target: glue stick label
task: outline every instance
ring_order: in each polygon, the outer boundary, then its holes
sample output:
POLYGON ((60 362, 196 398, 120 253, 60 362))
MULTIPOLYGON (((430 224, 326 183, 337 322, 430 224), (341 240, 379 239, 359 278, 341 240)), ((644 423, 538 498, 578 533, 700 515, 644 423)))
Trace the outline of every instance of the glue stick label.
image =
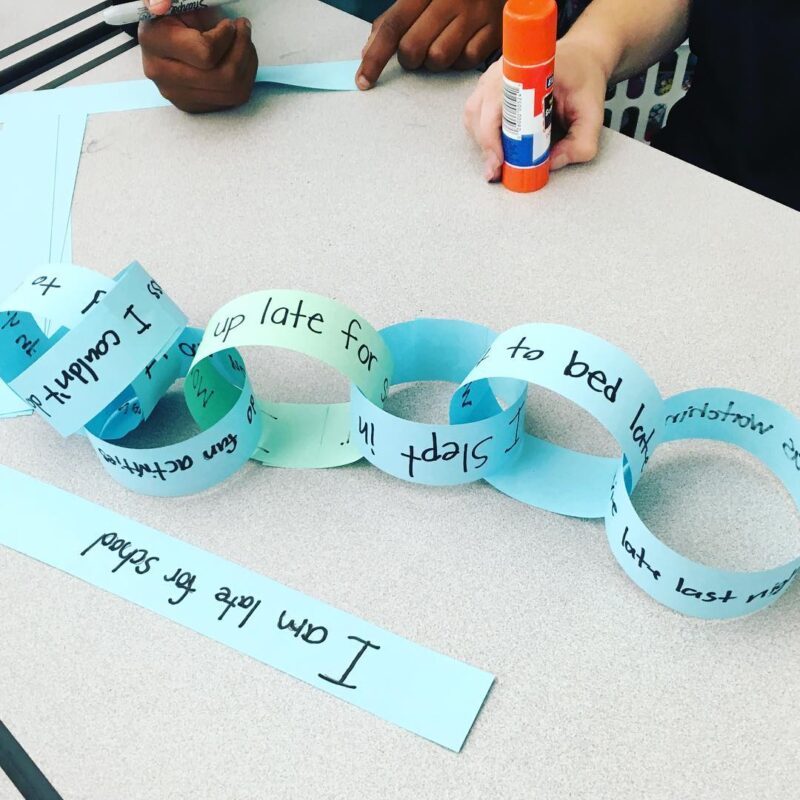
POLYGON ((516 81, 507 74, 503 75, 503 95, 502 138, 505 162, 519 168, 530 168, 544 163, 549 156, 553 101, 552 95, 553 75, 553 59, 543 64, 528 67, 506 64, 505 72, 511 72, 516 81))

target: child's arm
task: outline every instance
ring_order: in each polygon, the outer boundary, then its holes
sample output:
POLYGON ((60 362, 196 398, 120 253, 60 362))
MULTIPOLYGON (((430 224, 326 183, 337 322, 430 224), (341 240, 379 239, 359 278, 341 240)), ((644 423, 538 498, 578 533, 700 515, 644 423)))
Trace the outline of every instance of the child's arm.
MULTIPOLYGON (((566 132, 565 137, 554 145, 551 152, 551 171, 572 163, 589 161, 596 155, 603 118, 606 85, 640 72, 676 47, 687 35, 690 0, 594 0, 558 44, 556 53, 554 91, 556 118, 566 132)), ((503 156, 500 133, 502 106, 502 64, 494 65, 483 75, 465 108, 464 123, 484 151, 484 175, 487 180, 499 180, 503 156)))
POLYGON ((402 66, 409 70, 424 66, 434 72, 451 68, 468 69, 478 66, 493 52, 500 48, 504 0, 397 0, 394 4, 373 23, 372 32, 362 52, 362 63, 357 73, 358 88, 367 89, 374 85, 391 57, 396 53, 402 66))
MULTIPOLYGON (((249 20, 242 18, 233 20, 222 17, 214 10, 207 9, 176 16, 170 16, 140 24, 138 33, 145 75, 156 83, 162 95, 180 109, 194 113, 230 108, 247 102, 252 91, 258 64, 257 54, 252 42, 249 20)), ((165 14, 171 6, 171 0, 144 0, 153 14, 165 14)))

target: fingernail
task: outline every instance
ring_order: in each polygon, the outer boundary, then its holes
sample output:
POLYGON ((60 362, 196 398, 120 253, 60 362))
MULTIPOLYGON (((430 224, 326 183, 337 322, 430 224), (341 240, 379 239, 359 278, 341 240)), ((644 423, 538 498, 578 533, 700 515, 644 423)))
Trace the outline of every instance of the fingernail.
POLYGON ((367 90, 371 88, 372 84, 370 82, 363 74, 359 74, 356 79, 356 83, 359 89, 363 90, 367 90))
POLYGON ((565 154, 560 154, 554 158, 551 164, 551 171, 555 171, 560 169, 567 165, 568 159, 565 154))
POLYGON ((491 182, 497 179, 498 170, 501 166, 501 163, 495 153, 487 153, 484 164, 484 178, 487 182, 491 182))
POLYGON ((252 30, 252 24, 250 20, 246 18, 243 18, 243 21, 248 30, 252 30))

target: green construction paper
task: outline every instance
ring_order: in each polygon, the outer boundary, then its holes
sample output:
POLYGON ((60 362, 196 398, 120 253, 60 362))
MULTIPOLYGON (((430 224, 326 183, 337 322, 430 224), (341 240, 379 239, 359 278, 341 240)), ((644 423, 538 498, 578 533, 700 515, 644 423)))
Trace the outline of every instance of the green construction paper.
MULTIPOLYGON (((390 353, 382 338, 366 320, 338 302, 312 293, 290 290, 264 290, 239 297, 222 307, 210 320, 192 365, 223 350, 248 346, 278 347, 301 353, 324 362, 344 375, 373 402, 382 406, 391 383, 392 361, 390 353)), ((360 459, 360 453, 350 440, 349 403, 307 404, 271 403, 261 401, 258 408, 263 413, 263 434, 253 458, 267 465, 300 468, 340 466, 360 459)), ((207 376, 206 398, 215 392, 225 392, 224 385, 237 382, 236 373, 245 369, 243 363, 226 374, 217 371, 207 376)), ((189 400, 189 408, 198 424, 204 428, 213 423, 208 410, 202 403, 189 400)))

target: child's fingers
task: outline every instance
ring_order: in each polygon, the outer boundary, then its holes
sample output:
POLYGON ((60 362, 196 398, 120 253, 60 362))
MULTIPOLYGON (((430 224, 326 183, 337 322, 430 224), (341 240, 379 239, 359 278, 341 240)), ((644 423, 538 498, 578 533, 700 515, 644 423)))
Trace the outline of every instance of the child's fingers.
POLYGON ((474 91, 467 101, 464 111, 464 124, 481 149, 484 161, 484 177, 490 181, 500 180, 503 159, 503 153, 501 135, 502 105, 502 78, 501 63, 497 62, 490 67, 480 79, 474 91))
POLYGON ((597 155, 600 134, 603 120, 602 111, 594 108, 594 104, 590 100, 581 114, 571 121, 566 136, 554 145, 551 152, 550 170, 557 170, 569 164, 586 162, 591 160, 597 155))
POLYGON ((249 97, 257 67, 257 58, 252 47, 250 29, 245 20, 240 19, 236 21, 236 39, 226 54, 213 69, 198 68, 182 61, 166 58, 149 58, 146 64, 146 75, 161 87, 169 89, 174 92, 184 88, 188 91, 204 92, 221 106, 226 105, 230 106, 243 104, 249 97))
POLYGON ((258 65, 256 53, 252 43, 251 32, 251 23, 246 18, 240 18, 235 21, 236 27, 236 37, 233 44, 214 72, 218 74, 222 91, 227 92, 233 105, 242 105, 249 99, 253 86, 258 65))
POLYGON ((499 180, 503 161, 503 154, 501 134, 502 106, 500 97, 489 96, 484 99, 482 106, 476 135, 476 139, 483 153, 484 161, 484 176, 487 181, 494 181, 499 180))
POLYGON ((474 26, 463 15, 452 20, 447 26, 429 46, 424 64, 427 69, 434 72, 449 69, 460 55, 474 33, 474 26))
POLYGON ((215 28, 204 32, 186 26, 170 17, 143 25, 140 34, 145 75, 155 82, 163 96, 180 109, 191 112, 209 111, 241 105, 249 100, 257 69, 257 55, 251 39, 251 26, 247 19, 223 20, 215 28))
POLYGON ((144 0, 145 5, 152 15, 163 15, 168 13, 171 8, 171 0, 144 0))
POLYGON ((431 0, 398 0, 383 16, 380 24, 373 33, 371 43, 365 52, 356 76, 356 83, 360 89, 369 89, 375 84, 389 60, 397 51, 400 41, 431 0))
POLYGON ((142 23, 139 32, 139 41, 144 53, 152 56, 180 61, 199 69, 208 70, 213 68, 227 52, 233 43, 236 36, 236 27, 231 20, 223 19, 211 30, 203 32, 186 26, 176 20, 168 18, 156 22, 142 23))
POLYGON ((466 44, 461 53, 452 65, 455 69, 462 70, 474 69, 485 61, 500 46, 502 37, 502 29, 496 26, 486 25, 476 32, 466 44))
POLYGON ((398 61, 405 69, 412 70, 422 67, 429 55, 429 50, 432 45, 456 18, 456 14, 447 2, 432 2, 413 23, 400 41, 397 48, 398 61))
POLYGON ((362 48, 361 55, 362 60, 367 51, 370 47, 386 13, 385 12, 373 20, 370 34, 366 42, 362 48))

